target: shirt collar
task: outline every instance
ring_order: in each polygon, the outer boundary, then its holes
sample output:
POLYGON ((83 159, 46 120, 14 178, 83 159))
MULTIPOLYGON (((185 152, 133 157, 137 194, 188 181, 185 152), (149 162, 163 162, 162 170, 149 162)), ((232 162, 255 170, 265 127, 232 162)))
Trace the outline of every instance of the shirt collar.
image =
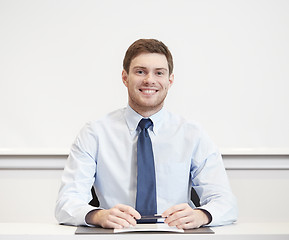
MULTIPOLYGON (((139 122, 143 117, 132 109, 128 104, 125 110, 125 117, 130 133, 132 134, 137 130, 139 122)), ((152 130, 154 134, 158 134, 157 133, 163 120, 164 111, 166 111, 162 108, 161 110, 149 117, 152 120, 153 124, 153 130, 152 130)))

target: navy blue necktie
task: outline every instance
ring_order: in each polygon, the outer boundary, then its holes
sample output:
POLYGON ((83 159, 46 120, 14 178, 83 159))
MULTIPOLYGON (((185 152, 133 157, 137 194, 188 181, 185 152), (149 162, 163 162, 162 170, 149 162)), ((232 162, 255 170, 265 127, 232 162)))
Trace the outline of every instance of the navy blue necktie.
POLYGON ((155 172, 154 159, 151 140, 147 129, 154 124, 152 122, 150 119, 142 119, 138 126, 142 129, 138 137, 137 148, 137 190, 136 205, 136 209, 142 216, 147 215, 153 215, 157 213, 156 188, 155 172))

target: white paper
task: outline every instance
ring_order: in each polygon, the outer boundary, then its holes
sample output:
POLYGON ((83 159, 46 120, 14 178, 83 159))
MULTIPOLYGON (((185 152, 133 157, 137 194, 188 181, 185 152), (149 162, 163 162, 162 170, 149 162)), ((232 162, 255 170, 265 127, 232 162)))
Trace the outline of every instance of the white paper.
POLYGON ((127 228, 118 229, 114 229, 114 233, 134 232, 145 231, 158 231, 175 232, 184 232, 184 230, 183 229, 179 229, 176 227, 171 227, 164 223, 154 223, 152 224, 136 224, 136 226, 131 226, 127 228))

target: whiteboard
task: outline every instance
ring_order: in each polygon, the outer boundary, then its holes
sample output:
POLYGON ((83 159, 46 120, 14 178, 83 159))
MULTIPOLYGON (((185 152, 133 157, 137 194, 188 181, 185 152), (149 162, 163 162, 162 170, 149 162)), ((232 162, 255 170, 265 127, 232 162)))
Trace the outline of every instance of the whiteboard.
POLYGON ((67 153, 78 132, 87 121, 98 118, 109 112, 127 106, 127 91, 121 80, 122 62, 126 50, 131 43, 140 38, 155 38, 164 42, 170 49, 174 58, 175 70, 175 81, 169 92, 165 107, 169 110, 201 124, 208 134, 224 153, 275 153, 289 154, 289 1, 264 0, 230 1, 222 0, 188 1, 152 0, 144 1, 130 0, 114 1, 64 0, 58 1, 0 0, 0 154, 52 154, 67 153))

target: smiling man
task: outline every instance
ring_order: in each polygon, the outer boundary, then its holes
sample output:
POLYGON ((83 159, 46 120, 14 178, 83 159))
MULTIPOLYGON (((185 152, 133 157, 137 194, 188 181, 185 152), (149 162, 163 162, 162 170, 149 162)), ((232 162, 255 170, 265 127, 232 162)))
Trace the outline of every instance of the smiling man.
POLYGON ((172 55, 166 45, 156 39, 140 39, 133 43, 127 50, 123 63, 122 80, 128 91, 128 103, 127 107, 115 111, 98 120, 90 122, 82 129, 72 146, 62 177, 62 184, 60 189, 55 211, 56 217, 60 223, 74 225, 101 226, 105 228, 120 228, 127 227, 148 218, 143 215, 157 215, 163 217, 168 225, 184 229, 197 228, 201 226, 214 226, 228 224, 236 221, 237 215, 236 201, 231 191, 220 153, 202 129, 197 125, 169 112, 164 109, 164 101, 174 80, 172 55), (92 185, 100 202, 100 207, 94 207, 88 204, 92 200, 91 191, 92 185), (192 186, 200 197, 200 206, 195 205, 190 199, 190 195, 192 186))

